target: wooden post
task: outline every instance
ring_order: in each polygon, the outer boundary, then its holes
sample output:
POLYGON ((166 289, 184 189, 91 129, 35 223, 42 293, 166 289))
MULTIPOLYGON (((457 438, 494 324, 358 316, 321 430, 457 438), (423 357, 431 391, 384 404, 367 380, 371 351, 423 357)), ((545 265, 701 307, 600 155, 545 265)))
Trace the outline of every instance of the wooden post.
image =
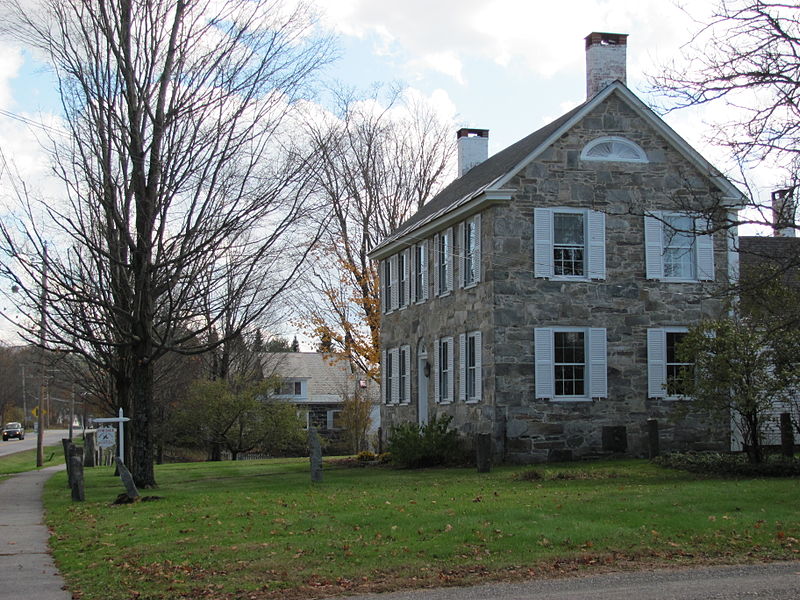
POLYGON ((794 434, 790 413, 785 412, 780 414, 780 423, 781 445, 783 456, 790 458, 794 456, 794 434))
POLYGON ((478 473, 489 473, 491 470, 492 446, 492 441, 491 434, 486 433, 482 434, 477 434, 475 437, 476 459, 478 473))
POLYGON ((659 428, 658 421, 653 418, 647 419, 648 441, 648 455, 650 459, 654 458, 659 455, 660 451, 659 442, 659 428))
POLYGON ((70 466, 70 479, 71 497, 73 501, 85 501, 83 466, 83 449, 74 444, 70 444, 68 455, 69 455, 68 462, 70 466))
POLYGON ((70 447, 73 445, 70 439, 62 438, 62 445, 64 454, 67 473, 67 487, 69 490, 72 486, 72 476, 71 472, 70 451, 70 447))
POLYGON ((96 466, 95 435, 95 431, 88 431, 84 433, 84 466, 91 467, 96 466))

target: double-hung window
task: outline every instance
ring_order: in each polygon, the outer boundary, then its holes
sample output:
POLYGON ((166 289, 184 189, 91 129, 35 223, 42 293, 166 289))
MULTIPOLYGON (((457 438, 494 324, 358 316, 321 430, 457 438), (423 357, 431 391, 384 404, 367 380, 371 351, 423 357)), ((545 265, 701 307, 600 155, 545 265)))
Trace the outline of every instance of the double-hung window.
POLYGON ((606 262, 605 243, 605 214, 598 211, 567 208, 536 208, 534 212, 534 273, 536 277, 579 280, 598 279, 605 279, 606 262))
POLYGON ((554 276, 566 276, 585 277, 585 230, 583 213, 566 213, 554 212, 553 217, 553 234, 554 276))
POLYGON ((469 287, 479 282, 480 278, 480 213, 459 224, 459 234, 461 250, 460 273, 460 282, 462 287, 469 287))
POLYGON ((384 367, 383 372, 383 377, 381 382, 384 402, 390 405, 393 401, 393 393, 395 389, 395 367, 395 353, 393 350, 383 351, 383 363, 384 367))
POLYGON ((434 250, 436 262, 435 266, 434 275, 435 279, 434 284, 436 296, 444 296, 451 292, 453 287, 452 268, 452 228, 441 232, 434 237, 434 250))
POLYGON ((534 330, 535 372, 535 393, 537 398, 567 401, 576 401, 607 397, 607 377, 606 330, 601 328, 575 328, 555 327, 553 328, 538 328, 534 330))
POLYGON ((450 403, 453 399, 453 337, 446 337, 436 340, 434 359, 434 370, 435 374, 434 385, 434 393, 436 401, 440 403, 450 403))
POLYGON ((428 288, 427 248, 427 244, 424 241, 414 246, 413 253, 412 300, 415 302, 422 302, 427 300, 428 288))
POLYGON ((685 282, 714 279, 714 260, 713 235, 701 233, 707 228, 703 220, 684 213, 655 212, 645 217, 646 274, 648 279, 685 282))
POLYGON ((399 372, 398 381, 398 402, 402 404, 410 402, 410 345, 404 345, 399 348, 397 367, 399 372))
POLYGON ((686 378, 692 376, 692 369, 693 363, 681 359, 679 350, 680 344, 686 336, 687 329, 684 327, 648 328, 647 335, 648 380, 648 396, 652 398, 679 398, 684 396, 686 378))
POLYGON ((460 345, 460 397, 462 401, 471 402, 477 402, 482 399, 481 348, 481 331, 474 331, 465 334, 461 334, 459 339, 460 345))

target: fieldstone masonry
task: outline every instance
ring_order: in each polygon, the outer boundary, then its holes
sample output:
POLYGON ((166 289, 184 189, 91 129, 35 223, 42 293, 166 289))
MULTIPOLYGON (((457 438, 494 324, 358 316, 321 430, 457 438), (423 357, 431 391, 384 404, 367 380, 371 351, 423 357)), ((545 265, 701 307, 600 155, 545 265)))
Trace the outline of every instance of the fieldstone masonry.
MULTIPOLYGON (((429 414, 451 414, 455 426, 466 436, 491 432, 497 457, 517 462, 539 462, 615 454, 648 455, 648 419, 658 419, 660 449, 729 449, 730 429, 728 420, 684 409, 682 401, 648 398, 646 333, 648 328, 691 325, 724 314, 722 295, 728 281, 729 241, 722 232, 714 235, 715 278, 714 282, 676 283, 645 279, 644 210, 675 210, 687 204, 708 205, 718 201, 718 190, 624 101, 612 94, 545 151, 516 173, 504 188, 514 190, 512 201, 491 206, 481 213, 481 283, 469 289, 455 288, 448 296, 436 298, 430 277, 429 300, 383 316, 382 348, 411 344, 411 400, 408 404, 383 406, 382 423, 385 431, 398 422, 418 421, 416 351, 421 338, 429 358, 434 355, 434 339, 475 330, 482 331, 482 400, 474 405, 457 400, 444 406, 434 401, 433 372, 428 380, 429 414), (582 402, 537 400, 534 393, 534 328, 553 327, 601 327, 607 330, 608 397, 582 402), (606 214, 606 279, 597 281, 561 281, 533 277, 534 207, 589 208, 606 214), (581 148, 599 136, 620 136, 637 143, 647 154, 647 163, 581 161, 581 148), (615 447, 608 448, 612 430, 615 447)), ((459 356, 456 342, 454 372, 458 391, 459 356)), ((454 260, 454 282, 459 278, 459 260, 454 260)), ((453 253, 459 256, 459 242, 456 238, 453 253)))

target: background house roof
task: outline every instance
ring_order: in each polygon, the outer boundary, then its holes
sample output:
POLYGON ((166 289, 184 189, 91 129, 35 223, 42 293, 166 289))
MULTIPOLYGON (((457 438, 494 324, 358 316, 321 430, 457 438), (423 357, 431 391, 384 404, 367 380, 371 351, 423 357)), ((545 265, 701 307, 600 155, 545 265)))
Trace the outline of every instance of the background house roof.
POLYGON ((351 374, 346 361, 339 361, 332 364, 321 353, 311 352, 289 352, 285 353, 266 353, 263 362, 265 375, 277 375, 285 379, 303 379, 308 381, 308 395, 309 399, 316 397, 327 397, 329 402, 332 395, 341 398, 344 393, 355 389, 360 379, 367 380, 366 376, 351 374))

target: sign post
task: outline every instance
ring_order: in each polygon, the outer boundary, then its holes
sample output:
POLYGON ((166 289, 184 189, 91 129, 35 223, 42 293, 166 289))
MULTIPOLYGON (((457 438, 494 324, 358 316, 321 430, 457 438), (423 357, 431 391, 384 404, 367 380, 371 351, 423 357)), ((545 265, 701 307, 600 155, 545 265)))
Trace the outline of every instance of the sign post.
MULTIPOLYGON (((96 423, 115 423, 119 425, 119 430, 118 461, 124 464, 124 427, 123 423, 131 420, 127 417, 124 417, 122 408, 119 409, 118 417, 110 418, 96 418, 91 420, 96 423)), ((98 438, 98 443, 102 446, 101 440, 101 432, 104 432, 102 435, 107 437, 107 433, 103 431, 109 428, 100 427, 97 432, 98 438)))

